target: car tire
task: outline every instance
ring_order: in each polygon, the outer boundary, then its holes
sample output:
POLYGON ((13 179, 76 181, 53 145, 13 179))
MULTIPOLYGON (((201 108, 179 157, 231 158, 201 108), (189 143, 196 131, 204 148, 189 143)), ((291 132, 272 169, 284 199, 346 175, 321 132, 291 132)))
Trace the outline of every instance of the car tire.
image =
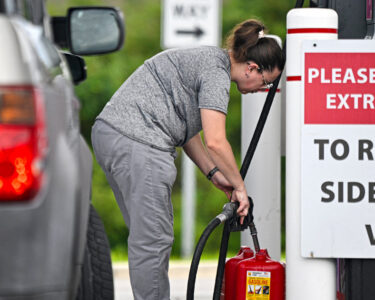
POLYGON ((113 274, 110 253, 110 248, 103 224, 94 207, 90 204, 90 212, 87 236, 87 240, 85 248, 84 264, 82 268, 82 275, 76 300, 114 300, 114 293, 113 274))

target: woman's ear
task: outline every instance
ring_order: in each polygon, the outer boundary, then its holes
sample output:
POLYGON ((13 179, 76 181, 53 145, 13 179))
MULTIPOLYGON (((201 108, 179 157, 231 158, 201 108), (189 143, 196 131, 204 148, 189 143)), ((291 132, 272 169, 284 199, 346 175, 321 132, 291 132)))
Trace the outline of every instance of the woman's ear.
POLYGON ((249 63, 247 62, 245 65, 244 73, 245 73, 246 78, 249 78, 250 74, 252 70, 249 63))
POLYGON ((251 71, 255 69, 255 70, 259 69, 259 66, 254 62, 250 61, 248 62, 247 63, 247 68, 251 71))

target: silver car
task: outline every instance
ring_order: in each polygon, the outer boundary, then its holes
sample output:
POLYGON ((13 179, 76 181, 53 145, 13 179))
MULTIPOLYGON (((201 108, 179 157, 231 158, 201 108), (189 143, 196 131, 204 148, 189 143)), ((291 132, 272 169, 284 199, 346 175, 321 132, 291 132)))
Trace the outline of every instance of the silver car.
POLYGON ((102 223, 90 202, 91 187, 92 155, 80 133, 79 120, 80 103, 74 93, 74 85, 85 79, 86 74, 84 61, 79 55, 91 55, 116 51, 122 46, 124 38, 124 26, 121 12, 113 8, 95 7, 70 8, 65 17, 50 17, 46 12, 44 0, 0 0, 0 299, 113 299, 113 280, 109 246, 102 223))

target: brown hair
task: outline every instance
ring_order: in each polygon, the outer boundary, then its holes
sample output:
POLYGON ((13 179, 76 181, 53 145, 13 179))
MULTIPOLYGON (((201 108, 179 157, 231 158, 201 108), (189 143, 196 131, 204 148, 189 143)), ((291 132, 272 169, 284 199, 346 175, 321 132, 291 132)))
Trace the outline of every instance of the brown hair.
POLYGON ((258 64, 260 68, 271 72, 276 67, 280 70, 282 70, 285 63, 285 59, 282 50, 275 39, 267 37, 259 37, 259 32, 267 30, 265 27, 259 20, 249 19, 235 26, 226 40, 226 48, 231 51, 233 58, 240 63, 250 61, 252 61, 258 64))

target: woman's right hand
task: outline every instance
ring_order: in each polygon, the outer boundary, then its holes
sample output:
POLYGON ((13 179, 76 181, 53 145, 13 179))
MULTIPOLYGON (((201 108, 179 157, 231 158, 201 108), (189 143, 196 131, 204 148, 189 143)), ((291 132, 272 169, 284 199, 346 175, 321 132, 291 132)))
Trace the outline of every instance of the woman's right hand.
POLYGON ((250 204, 248 198, 247 192, 245 187, 241 188, 232 190, 232 196, 231 200, 232 202, 236 202, 236 200, 239 204, 239 208, 237 210, 237 214, 241 217, 240 219, 240 223, 243 224, 243 221, 246 216, 247 216, 250 206, 250 204))

